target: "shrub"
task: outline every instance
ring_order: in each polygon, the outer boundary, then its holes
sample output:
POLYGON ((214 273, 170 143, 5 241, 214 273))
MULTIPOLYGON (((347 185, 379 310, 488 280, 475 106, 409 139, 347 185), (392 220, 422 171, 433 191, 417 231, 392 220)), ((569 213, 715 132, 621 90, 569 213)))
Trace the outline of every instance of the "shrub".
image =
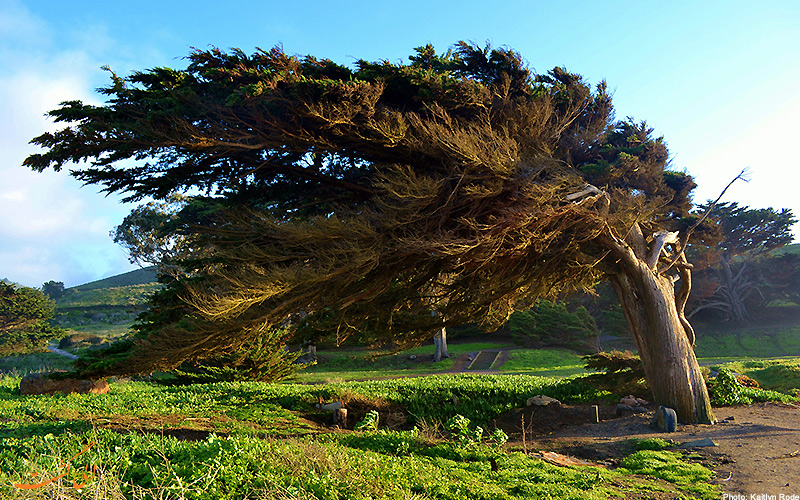
POLYGON ((644 371, 640 358, 636 355, 627 351, 609 351, 591 355, 583 356, 587 370, 594 370, 603 373, 591 374, 581 379, 601 390, 605 390, 617 395, 637 394, 641 395, 650 393, 646 383, 644 371))
POLYGON ((712 404, 722 406, 726 406, 738 404, 749 404, 756 402, 776 401, 785 402, 793 401, 795 398, 778 392, 743 386, 737 379, 736 375, 728 369, 721 368, 717 376, 709 381, 708 388, 712 404))

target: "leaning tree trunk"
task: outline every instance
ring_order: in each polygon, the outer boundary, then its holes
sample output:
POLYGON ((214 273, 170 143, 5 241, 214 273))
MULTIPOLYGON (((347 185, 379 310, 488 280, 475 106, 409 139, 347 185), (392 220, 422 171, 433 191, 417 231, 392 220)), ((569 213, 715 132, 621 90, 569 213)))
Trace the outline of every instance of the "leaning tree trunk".
POLYGON ((602 238, 618 262, 618 271, 611 275, 612 285, 621 303, 627 322, 636 341, 646 378, 656 404, 674 408, 680 421, 686 423, 715 423, 706 385, 693 350, 694 334, 683 314, 683 309, 691 284, 691 276, 684 258, 678 263, 682 288, 676 301, 674 278, 658 271, 659 260, 664 243, 678 244, 675 233, 665 233, 656 238, 649 249, 637 224, 624 241, 613 236, 602 238))
POLYGON ((434 336, 433 338, 435 346, 435 350, 433 362, 438 362, 445 358, 449 358, 449 354, 447 349, 446 334, 446 328, 442 327, 434 336))

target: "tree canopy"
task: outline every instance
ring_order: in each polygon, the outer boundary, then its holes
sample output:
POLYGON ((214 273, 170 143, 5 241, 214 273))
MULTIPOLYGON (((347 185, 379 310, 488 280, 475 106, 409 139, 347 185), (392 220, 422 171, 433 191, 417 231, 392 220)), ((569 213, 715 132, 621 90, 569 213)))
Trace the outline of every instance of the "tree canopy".
MULTIPOLYGON (((513 310, 612 278, 624 289, 655 286, 659 296, 672 293, 671 272, 689 273, 682 252, 690 220, 692 177, 670 168, 666 144, 644 122, 616 121, 605 81, 591 87, 582 77, 559 67, 537 75, 514 50, 461 43, 441 55, 431 46, 419 47, 407 62, 357 61, 353 69, 314 56, 292 57, 278 47, 248 55, 239 50, 192 51, 186 70, 157 68, 123 77, 113 74, 106 105, 94 106, 71 100, 49 114, 68 128, 33 139, 46 150, 25 160, 37 171, 85 161, 89 164, 71 171, 79 180, 127 195, 127 200, 161 199, 196 188, 217 204, 213 215, 194 225, 192 248, 203 252, 184 261, 190 273, 170 290, 180 306, 156 308, 160 332, 147 340, 165 364, 242 345, 266 329, 289 325, 306 338, 332 332, 340 339, 354 332, 390 336, 401 342, 427 339, 441 327, 475 320, 490 328, 504 322, 513 310), (639 280, 645 270, 659 282, 639 280)), ((693 335, 682 313, 682 293, 668 323, 689 339, 693 335)), ((641 334, 644 366, 662 347, 641 334)), ((628 319, 641 325, 650 320, 631 312, 628 319)))
MULTIPOLYGON (((792 242, 791 226, 797 221, 790 209, 777 210, 773 208, 755 209, 732 202, 716 204, 711 219, 717 226, 720 236, 709 246, 700 248, 698 259, 704 264, 699 273, 698 292, 693 298, 692 315, 707 308, 721 312, 726 320, 742 321, 749 318, 748 305, 763 304, 770 295, 768 288, 785 288, 786 279, 794 274, 791 262, 794 257, 782 257, 780 264, 776 258, 769 259, 770 252, 792 242), (775 265, 778 269, 769 270, 770 264, 775 265)), ((713 205, 711 201, 699 206, 697 210, 708 210, 713 205)))
POLYGON ((44 349, 46 342, 62 334, 62 330, 52 326, 49 322, 53 317, 55 305, 42 291, 32 288, 14 286, 10 283, 0 282, 0 355, 5 355, 30 352, 44 349))

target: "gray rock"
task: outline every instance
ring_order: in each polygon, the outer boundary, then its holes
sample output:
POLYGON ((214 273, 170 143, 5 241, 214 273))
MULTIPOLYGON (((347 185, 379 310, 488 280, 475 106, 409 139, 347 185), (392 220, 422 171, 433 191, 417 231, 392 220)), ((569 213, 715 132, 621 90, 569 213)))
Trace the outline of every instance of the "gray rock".
POLYGON ((678 448, 685 448, 706 447, 714 447, 719 446, 710 438, 706 438, 698 440, 682 443, 678 448))
POLYGON ((657 426, 661 431, 669 433, 675 432, 677 428, 677 416, 674 409, 662 406, 659 406, 656 412, 656 422, 657 426))
POLYGON ((546 406, 550 404, 560 404, 560 401, 554 398, 543 395, 537 395, 530 398, 526 401, 526 406, 546 406))

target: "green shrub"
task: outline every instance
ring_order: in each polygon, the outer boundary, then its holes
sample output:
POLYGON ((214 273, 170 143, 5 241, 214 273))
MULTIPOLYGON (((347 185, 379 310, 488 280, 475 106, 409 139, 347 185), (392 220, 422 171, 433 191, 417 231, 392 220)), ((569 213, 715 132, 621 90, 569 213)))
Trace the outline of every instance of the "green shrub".
POLYGON ((359 422, 354 426, 354 430, 359 431, 374 431, 378 429, 379 419, 379 413, 375 410, 370 410, 365 416, 363 420, 359 422))
POLYGON ((720 368, 718 375, 709 381, 708 386, 710 397, 713 405, 726 406, 738 404, 750 404, 754 402, 765 402, 770 401, 789 402, 795 400, 795 398, 778 392, 755 388, 742 386, 738 381, 734 373, 729 370, 724 368, 720 368))
POLYGON ((608 351, 582 357, 586 363, 586 369, 601 372, 583 377, 582 379, 597 388, 622 396, 630 394, 643 395, 650 393, 646 383, 644 369, 639 356, 627 351, 608 351))

